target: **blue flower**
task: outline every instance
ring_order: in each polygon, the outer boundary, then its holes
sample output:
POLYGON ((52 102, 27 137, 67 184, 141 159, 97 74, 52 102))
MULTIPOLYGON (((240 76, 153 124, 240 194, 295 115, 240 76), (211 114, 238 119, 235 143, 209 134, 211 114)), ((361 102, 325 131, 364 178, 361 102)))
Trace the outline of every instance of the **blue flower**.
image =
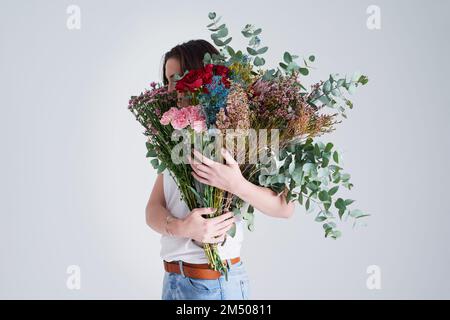
POLYGON ((203 111, 205 115, 208 127, 216 122, 216 116, 220 109, 226 106, 227 99, 229 91, 222 82, 222 76, 213 76, 211 83, 206 85, 207 90, 208 89, 209 93, 203 93, 199 95, 199 101, 203 107, 203 111))

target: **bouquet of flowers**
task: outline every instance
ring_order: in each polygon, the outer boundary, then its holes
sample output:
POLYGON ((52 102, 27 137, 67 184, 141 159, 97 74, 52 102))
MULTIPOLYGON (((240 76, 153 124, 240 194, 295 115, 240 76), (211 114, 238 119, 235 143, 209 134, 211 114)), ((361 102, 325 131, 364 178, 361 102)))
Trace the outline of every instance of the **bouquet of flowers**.
MULTIPOLYGON (((261 46, 261 29, 249 24, 242 30, 242 35, 250 40, 245 52, 234 49, 229 45, 232 39, 225 24, 219 24, 220 19, 213 12, 208 15, 211 22, 207 27, 212 33, 211 38, 220 50, 218 54, 205 54, 203 68, 186 72, 176 76, 176 90, 170 93, 165 86, 153 82, 150 89, 130 99, 128 107, 145 129, 147 152, 153 166, 160 173, 167 169, 175 180, 184 200, 189 208, 210 207, 217 209, 210 217, 214 217, 230 210, 246 219, 249 230, 253 230, 254 210, 251 205, 244 206, 243 201, 231 193, 202 183, 194 179, 189 161, 193 148, 214 161, 223 162, 222 153, 217 151, 224 147, 238 163, 244 177, 251 182, 285 195, 287 201, 296 201, 310 213, 315 212, 317 221, 322 223, 326 237, 336 239, 341 235, 335 221, 350 217, 356 220, 368 216, 362 210, 349 208, 354 200, 335 197, 340 187, 351 189, 350 175, 339 165, 340 155, 331 142, 324 143, 315 139, 335 129, 335 125, 345 118, 347 109, 354 108, 348 97, 359 85, 364 85, 369 81, 365 75, 342 76, 333 73, 326 80, 315 83, 307 89, 304 79, 309 73, 316 57, 309 55, 300 66, 296 61, 299 57, 286 51, 277 69, 262 69, 265 61, 262 55, 268 51, 268 46, 261 46)), ((218 244, 203 244, 211 268, 226 274, 227 270, 218 253, 218 244)), ((231 229, 228 234, 234 236, 235 229, 231 229)))

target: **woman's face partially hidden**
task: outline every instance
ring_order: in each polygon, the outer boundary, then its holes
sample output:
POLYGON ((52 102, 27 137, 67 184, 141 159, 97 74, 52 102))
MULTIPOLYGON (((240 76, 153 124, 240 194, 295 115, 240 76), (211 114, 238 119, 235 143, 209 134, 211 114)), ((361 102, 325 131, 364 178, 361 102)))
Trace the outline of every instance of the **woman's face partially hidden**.
POLYGON ((165 70, 166 74, 165 75, 168 80, 168 88, 169 92, 171 92, 176 89, 175 88, 175 82, 174 77, 176 74, 181 75, 181 68, 179 60, 175 58, 170 58, 166 61, 165 70))
MULTIPOLYGON (((175 90, 175 81, 174 76, 177 74, 181 76, 182 74, 181 67, 178 59, 174 58, 169 58, 166 62, 165 68, 166 70, 166 77, 168 80, 168 91, 171 92, 175 90)), ((187 106, 190 102, 185 100, 187 99, 183 99, 184 95, 184 93, 177 92, 178 100, 178 106, 181 107, 187 106)))

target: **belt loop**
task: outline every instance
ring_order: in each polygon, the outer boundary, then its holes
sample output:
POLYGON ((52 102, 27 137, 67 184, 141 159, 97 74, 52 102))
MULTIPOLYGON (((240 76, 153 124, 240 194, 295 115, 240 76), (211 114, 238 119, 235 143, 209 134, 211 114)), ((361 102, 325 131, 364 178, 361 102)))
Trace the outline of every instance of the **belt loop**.
POLYGON ((183 263, 180 259, 179 264, 180 272, 183 277, 186 277, 183 270, 183 263))

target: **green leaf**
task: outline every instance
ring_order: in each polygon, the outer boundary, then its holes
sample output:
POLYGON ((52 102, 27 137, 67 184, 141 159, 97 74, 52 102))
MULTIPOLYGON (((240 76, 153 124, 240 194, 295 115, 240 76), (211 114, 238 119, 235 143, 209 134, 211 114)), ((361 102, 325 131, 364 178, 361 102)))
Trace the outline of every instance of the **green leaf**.
POLYGON ((323 85, 323 90, 327 95, 331 90, 332 86, 330 81, 328 79, 323 85))
POLYGON ((257 54, 263 54, 267 52, 268 51, 268 47, 266 46, 267 47, 263 47, 257 50, 257 54))
POLYGON ((353 104, 350 100, 346 99, 345 102, 345 103, 351 110, 353 108, 353 104))
POLYGON ((335 202, 335 206, 336 208, 345 210, 346 208, 346 206, 344 200, 342 198, 338 198, 335 202))
POLYGON ((327 142, 326 148, 325 146, 324 152, 330 152, 333 147, 333 143, 329 142, 328 144, 327 142))
POLYGON ((310 162, 303 164, 303 171, 306 173, 304 174, 311 175, 316 169, 316 165, 313 163, 308 163, 310 162))
POLYGON ((226 27, 226 25, 224 24, 221 25, 215 28, 211 28, 208 30, 215 32, 221 30, 221 29, 226 27))
POLYGON ((317 216, 315 219, 316 222, 322 222, 326 220, 327 218, 323 216, 317 216))
POLYGON ((254 65, 257 67, 261 66, 265 64, 265 60, 263 58, 256 56, 258 57, 255 57, 254 61, 254 65))
POLYGON ((308 59, 310 60, 308 61, 314 62, 315 60, 315 56, 314 55, 310 55, 308 59))
POLYGON ((301 191, 298 195, 298 199, 297 199, 301 206, 302 204, 303 206, 303 194, 301 191))
POLYGON ((157 169, 159 165, 159 160, 157 159, 152 159, 151 162, 150 162, 154 169, 157 169))
POLYGON ((369 80, 367 76, 363 75, 361 75, 362 76, 358 79, 359 80, 357 81, 363 85, 367 84, 369 80))
POLYGON ((229 38, 224 41, 223 40, 223 45, 227 45, 231 42, 232 38, 231 36, 230 38, 229 38))
POLYGON ((263 29, 259 28, 257 29, 253 32, 253 36, 259 35, 262 31, 262 30, 263 29))
POLYGON ((208 53, 205 53, 203 60, 204 64, 206 64, 210 63, 212 59, 211 54, 207 52, 208 53))
POLYGON ((259 175, 258 180, 260 185, 262 186, 266 186, 267 184, 267 176, 265 175, 261 175, 263 174, 259 175))
POLYGON ((355 200, 350 199, 346 199, 344 202, 346 206, 347 206, 353 203, 355 200))
POLYGON ((299 185, 302 183, 303 175, 303 169, 301 165, 296 163, 295 168, 291 175, 292 179, 294 180, 297 185, 299 185))
POLYGON ((339 79, 337 82, 336 86, 338 87, 342 87, 345 83, 345 79, 339 79))
POLYGON ((215 12, 214 12, 210 12, 208 15, 209 19, 213 20, 214 18, 215 20, 216 14, 215 12))
POLYGON ((227 45, 226 49, 230 56, 234 56, 236 54, 232 47, 228 46, 227 45))
POLYGON ((329 195, 332 196, 338 191, 339 187, 340 186, 335 186, 331 188, 328 192, 329 195))
POLYGON ((340 93, 339 89, 333 89, 332 91, 331 89, 331 94, 337 97, 340 97, 341 95, 341 91, 340 93))
POLYGON ((306 186, 312 191, 314 192, 318 190, 318 186, 314 183, 312 182, 308 182, 306 186))
POLYGON ((237 224, 233 223, 232 227, 229 229, 227 233, 232 237, 234 237, 236 233, 236 225, 237 224))
POLYGON ((307 76, 309 74, 309 70, 306 68, 302 68, 304 67, 300 68, 299 67, 299 71, 303 76, 307 76))
POLYGON ((250 47, 247 47, 247 52, 251 55, 257 55, 258 53, 256 50, 250 47))
POLYGON ((315 144, 314 147, 314 154, 316 157, 320 157, 321 153, 321 150, 319 144, 315 144))
POLYGON ((333 156, 333 160, 337 163, 339 163, 339 156, 337 151, 334 151, 333 156))
MULTIPOLYGON (((254 216, 253 212, 254 211, 250 212, 247 210, 248 211, 244 214, 243 219, 247 221, 247 227, 249 231, 253 231, 254 227, 254 216)), ((250 209, 250 206, 249 207, 250 209)))
POLYGON ((227 36, 228 34, 228 29, 225 27, 221 29, 217 32, 217 38, 223 38, 227 36))
POLYGON ((343 214, 345 213, 345 209, 339 209, 338 214, 340 219, 342 220, 343 214))
POLYGON ((305 204, 306 211, 307 210, 309 210, 310 206, 310 199, 308 198, 305 204))
POLYGON ((146 155, 147 159, 149 157, 156 157, 157 155, 156 151, 152 149, 149 149, 146 155))
POLYGON ((290 53, 289 52, 285 52, 283 57, 284 61, 288 64, 292 62, 292 57, 290 53))
POLYGON ((218 39, 215 39, 213 40, 216 45, 220 47, 220 46, 224 46, 225 44, 222 40, 218 39))
POLYGON ((163 163, 161 163, 158 168, 157 171, 158 174, 162 173, 166 168, 166 165, 163 163))
POLYGON ((320 201, 321 200, 322 202, 327 201, 329 200, 329 196, 327 191, 325 190, 321 190, 323 191, 320 191, 318 195, 320 201))

